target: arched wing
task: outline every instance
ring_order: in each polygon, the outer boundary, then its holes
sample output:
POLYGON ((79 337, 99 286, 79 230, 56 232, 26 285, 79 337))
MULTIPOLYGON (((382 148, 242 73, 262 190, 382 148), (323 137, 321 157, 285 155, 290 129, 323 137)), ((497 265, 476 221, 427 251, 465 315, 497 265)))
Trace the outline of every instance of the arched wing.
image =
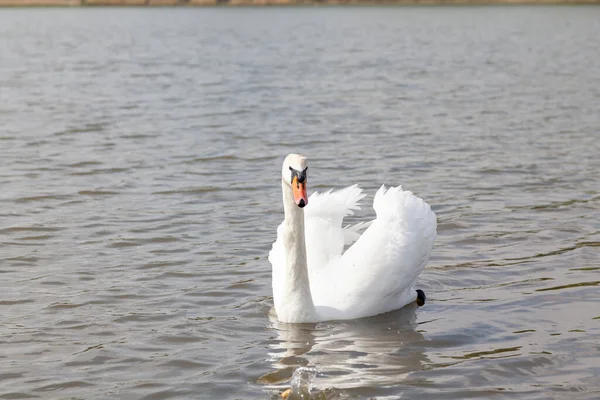
POLYGON ((323 268, 332 261, 340 257, 344 249, 344 244, 349 244, 356 240, 361 235, 357 232, 367 224, 358 224, 342 229, 343 218, 354 214, 354 211, 360 209, 358 202, 365 197, 362 190, 356 184, 339 190, 322 193, 315 192, 311 195, 305 210, 305 233, 308 269, 311 274, 315 270, 323 268))

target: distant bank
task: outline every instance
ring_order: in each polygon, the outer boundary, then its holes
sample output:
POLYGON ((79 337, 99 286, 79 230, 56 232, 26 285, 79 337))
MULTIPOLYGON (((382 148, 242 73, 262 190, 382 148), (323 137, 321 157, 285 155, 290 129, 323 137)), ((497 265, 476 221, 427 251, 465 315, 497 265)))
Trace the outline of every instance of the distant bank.
POLYGON ((600 4, 600 0, 374 0, 370 1, 366 0, 0 0, 0 7, 58 6, 67 6, 71 7, 88 6, 206 6, 268 6, 321 5, 438 5, 472 4, 476 5, 491 4, 600 4))

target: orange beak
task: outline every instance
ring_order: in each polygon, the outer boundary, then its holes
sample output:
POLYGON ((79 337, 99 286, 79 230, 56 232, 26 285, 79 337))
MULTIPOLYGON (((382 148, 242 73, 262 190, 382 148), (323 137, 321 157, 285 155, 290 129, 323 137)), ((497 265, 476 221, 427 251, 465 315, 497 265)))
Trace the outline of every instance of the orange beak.
POLYGON ((306 180, 299 184, 297 176, 294 176, 292 180, 292 187, 294 198, 295 203, 301 208, 305 207, 308 203, 308 199, 306 189, 306 180))

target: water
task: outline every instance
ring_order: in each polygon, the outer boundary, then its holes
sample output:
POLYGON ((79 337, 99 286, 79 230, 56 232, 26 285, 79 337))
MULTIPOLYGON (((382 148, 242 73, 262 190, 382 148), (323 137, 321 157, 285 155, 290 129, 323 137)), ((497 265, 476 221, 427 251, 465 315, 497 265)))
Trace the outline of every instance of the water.
POLYGON ((591 399, 600 397, 600 260, 600 116, 600 9, 593 7, 427 7, 419 8, 121 9, 0 9, 0 398, 125 399, 278 399, 299 365, 318 369, 317 377, 306 384, 317 399, 462 399, 466 398, 591 399), (418 284, 429 296, 428 304, 362 320, 298 325, 280 324, 272 318, 270 267, 266 257, 282 217, 279 171, 284 155, 296 150, 310 157, 309 192, 358 183, 370 194, 354 222, 373 218, 372 197, 381 183, 400 184, 429 201, 438 216, 438 237, 431 259, 418 284))

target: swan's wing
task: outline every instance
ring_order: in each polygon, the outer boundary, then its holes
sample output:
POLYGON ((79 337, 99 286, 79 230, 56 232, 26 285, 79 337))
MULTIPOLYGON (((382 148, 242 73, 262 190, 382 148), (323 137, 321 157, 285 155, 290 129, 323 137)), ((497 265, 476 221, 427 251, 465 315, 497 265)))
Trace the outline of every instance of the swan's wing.
POLYGON ((355 318, 382 313, 402 307, 417 297, 413 286, 417 277, 422 271, 429 258, 436 235, 437 224, 435 215, 428 204, 408 191, 404 191, 399 187, 394 187, 387 190, 383 186, 376 194, 373 206, 378 217, 365 232, 338 260, 331 263, 311 277, 311 286, 316 307, 321 305, 327 318, 355 318))
POLYGON ((356 184, 339 190, 322 193, 315 192, 311 195, 305 210, 305 235, 308 267, 311 274, 313 270, 323 268, 332 260, 340 257, 344 249, 344 245, 351 243, 358 238, 360 229, 364 228, 364 224, 359 224, 348 227, 342 228, 343 217, 354 215, 354 211, 360 209, 358 203, 365 196, 362 191, 356 184))
POLYGON ((353 243, 360 238, 362 231, 370 226, 374 221, 367 221, 365 222, 360 222, 353 225, 349 225, 343 228, 344 238, 344 244, 349 245, 353 243))

